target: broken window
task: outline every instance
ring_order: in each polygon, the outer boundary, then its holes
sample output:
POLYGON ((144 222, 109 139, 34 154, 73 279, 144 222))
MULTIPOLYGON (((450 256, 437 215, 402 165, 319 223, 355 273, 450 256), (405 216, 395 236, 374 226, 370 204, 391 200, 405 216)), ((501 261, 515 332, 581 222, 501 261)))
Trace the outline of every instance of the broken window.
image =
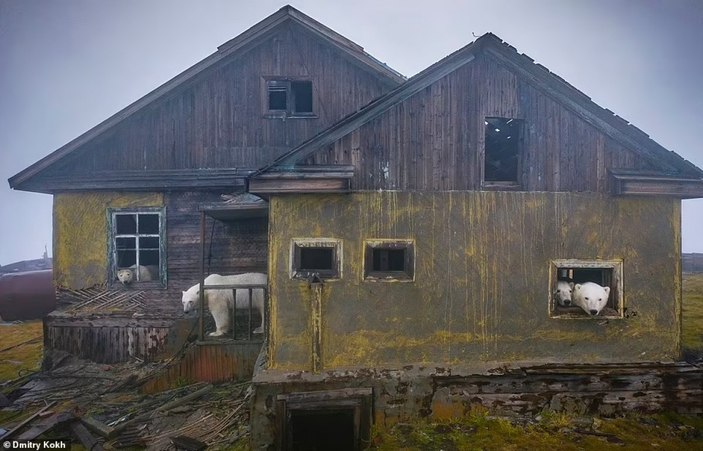
POLYGON ((306 80, 295 80, 279 79, 279 80, 267 80, 267 106, 268 112, 276 115, 299 116, 311 116, 313 113, 313 98, 312 81, 306 80))
POLYGON ((164 248, 163 243, 164 232, 163 213, 160 209, 146 209, 137 211, 113 210, 110 215, 111 223, 110 227, 111 233, 110 239, 111 255, 111 282, 119 282, 125 285, 144 282, 160 282, 164 280, 162 273, 164 248))
POLYGON ((484 165, 484 182, 495 183, 499 184, 508 182, 512 184, 518 184, 520 152, 522 129, 522 121, 511 118, 487 117, 485 121, 485 142, 484 165))
POLYGON ((556 260, 552 262, 550 278, 550 316, 560 318, 622 318, 624 310, 622 299, 622 261, 574 260, 556 260))
POLYGON ((309 280, 315 276, 325 279, 340 278, 340 261, 341 257, 340 246, 340 241, 333 239, 297 239, 292 242, 291 275, 292 278, 303 279, 309 280))
POLYGON ((389 280, 412 281, 414 277, 414 245, 412 240, 367 240, 365 243, 364 280, 389 280))

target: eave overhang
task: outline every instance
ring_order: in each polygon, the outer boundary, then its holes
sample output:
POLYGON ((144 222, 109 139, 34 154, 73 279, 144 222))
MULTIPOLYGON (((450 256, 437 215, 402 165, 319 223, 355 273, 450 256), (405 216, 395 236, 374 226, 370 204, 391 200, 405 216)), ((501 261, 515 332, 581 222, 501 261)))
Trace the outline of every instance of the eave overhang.
POLYGON ((291 168, 271 171, 251 177, 248 181, 248 193, 261 194, 308 193, 349 193, 351 189, 351 179, 354 173, 354 167, 347 165, 338 165, 334 166, 299 166, 291 168))
POLYGON ((611 172, 611 191, 613 195, 624 196, 664 196, 684 199, 703 198, 703 179, 687 178, 676 177, 668 174, 659 174, 648 172, 643 172, 639 173, 632 171, 627 172, 611 172))
POLYGON ((246 179, 254 170, 248 169, 232 168, 234 169, 203 169, 169 170, 109 172, 95 172, 84 177, 69 176, 54 176, 44 179, 31 179, 13 188, 26 191, 52 194, 58 192, 94 190, 128 191, 171 190, 222 188, 230 190, 243 189, 246 185, 246 179))

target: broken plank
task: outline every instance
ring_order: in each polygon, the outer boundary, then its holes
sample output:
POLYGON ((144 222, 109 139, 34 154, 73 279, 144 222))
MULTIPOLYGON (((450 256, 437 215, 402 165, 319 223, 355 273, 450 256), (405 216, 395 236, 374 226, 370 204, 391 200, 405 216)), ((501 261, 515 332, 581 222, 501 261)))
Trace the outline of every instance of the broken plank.
POLYGON ((52 401, 41 409, 26 419, 10 430, 1 437, 4 440, 6 440, 19 430, 32 421, 38 416, 50 409, 54 405, 56 404, 56 401, 52 401))
POLYGON ((74 435, 75 435, 87 450, 96 451, 102 451, 103 449, 102 445, 88 430, 82 423, 78 421, 74 421, 69 426, 74 435))
POLYGON ((33 440, 43 434, 60 425, 69 421, 73 421, 76 417, 69 411, 65 411, 60 413, 55 414, 48 418, 39 422, 26 431, 19 435, 18 440, 24 441, 33 440))
POLYGON ((114 428, 110 427, 96 419, 92 417, 85 417, 81 419, 82 423, 86 426, 91 430, 96 433, 102 437, 107 438, 112 438, 114 435, 114 428))
POLYGON ((164 412, 183 404, 196 399, 208 393, 214 388, 209 384, 204 387, 194 392, 172 401, 165 404, 158 408, 157 411, 164 412))

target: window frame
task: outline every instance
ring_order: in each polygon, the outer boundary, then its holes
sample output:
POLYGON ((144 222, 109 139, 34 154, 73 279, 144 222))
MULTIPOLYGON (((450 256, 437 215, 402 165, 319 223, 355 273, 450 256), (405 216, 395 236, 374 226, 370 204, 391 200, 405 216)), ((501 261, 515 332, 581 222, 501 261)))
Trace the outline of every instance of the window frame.
POLYGON ((481 184, 482 188, 496 190, 519 190, 522 186, 522 163, 524 151, 524 140, 526 123, 524 119, 513 117, 491 116, 485 116, 483 119, 483 147, 481 157, 482 161, 480 166, 481 176, 481 184), (486 128, 490 119, 500 119, 508 121, 515 121, 518 125, 518 136, 516 140, 517 144, 516 156, 517 160, 516 165, 516 175, 515 180, 486 180, 487 144, 486 128))
POLYGON ((264 76, 262 86, 262 106, 265 118, 292 118, 309 119, 318 117, 315 112, 315 99, 312 79, 308 77, 292 77, 270 76, 264 76), (310 97, 311 111, 307 112, 303 112, 295 111, 295 97, 297 91, 293 89, 293 85, 300 83, 310 83, 310 97), (270 87, 273 84, 285 87, 286 97, 286 109, 270 109, 269 97, 270 87))
POLYGON ((291 240, 290 253, 290 278, 309 281, 315 275, 324 280, 337 280, 342 278, 342 244, 341 240, 333 238, 295 238, 291 240), (307 248, 319 248, 332 250, 332 264, 333 268, 329 270, 309 270, 304 268, 300 268, 301 262, 301 254, 302 250, 307 248))
POLYGON ((140 281, 136 279, 129 285, 133 286, 137 285, 141 288, 166 288, 167 283, 166 264, 166 216, 165 207, 137 207, 133 208, 108 208, 107 212, 108 220, 108 273, 107 278, 108 282, 108 286, 114 288, 123 286, 117 278, 118 264, 118 248, 115 240, 120 237, 134 236, 136 248, 136 264, 139 264, 139 249, 138 244, 140 236, 150 237, 154 237, 156 234, 146 234, 142 235, 137 232, 134 234, 122 234, 118 235, 116 232, 117 222, 116 217, 120 215, 138 215, 157 214, 159 221, 159 244, 158 248, 159 252, 159 273, 158 278, 150 281, 140 281))
POLYGON ((415 278, 415 241, 412 239, 368 239, 363 241, 363 280, 370 282, 414 282, 415 278), (373 269, 374 251, 379 249, 384 250, 405 250, 404 263, 405 269, 401 270, 395 270, 379 271, 373 269))
POLYGON ((549 268, 549 283, 548 312, 550 318, 561 319, 587 319, 591 320, 616 319, 624 319, 625 305, 623 270, 623 260, 614 260, 558 259, 550 261, 549 268), (609 288, 610 292, 608 303, 602 312, 596 316, 590 316, 578 306, 564 307, 558 306, 554 296, 559 278, 559 270, 576 270, 581 269, 611 271, 609 288))

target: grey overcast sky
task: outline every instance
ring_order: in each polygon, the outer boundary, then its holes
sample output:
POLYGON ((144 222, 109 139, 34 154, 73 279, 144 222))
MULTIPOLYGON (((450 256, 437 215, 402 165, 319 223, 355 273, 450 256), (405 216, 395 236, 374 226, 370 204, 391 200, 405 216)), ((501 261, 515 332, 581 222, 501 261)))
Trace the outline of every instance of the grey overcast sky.
MULTIPOLYGON (((212 53, 219 46, 285 5, 279 1, 199 0, 0 0, 0 179, 0 264, 41 257, 46 244, 51 254, 52 200, 50 195, 12 191, 6 180, 212 53)), ((703 130, 703 0, 541 0, 463 1, 371 0, 344 1, 298 0, 290 4, 364 47, 369 53, 405 75, 413 75, 489 30, 579 88, 596 102, 635 124, 664 146, 703 168, 703 150, 699 133, 703 130)), ((703 200, 687 200, 683 207, 683 252, 703 252, 703 200)))

